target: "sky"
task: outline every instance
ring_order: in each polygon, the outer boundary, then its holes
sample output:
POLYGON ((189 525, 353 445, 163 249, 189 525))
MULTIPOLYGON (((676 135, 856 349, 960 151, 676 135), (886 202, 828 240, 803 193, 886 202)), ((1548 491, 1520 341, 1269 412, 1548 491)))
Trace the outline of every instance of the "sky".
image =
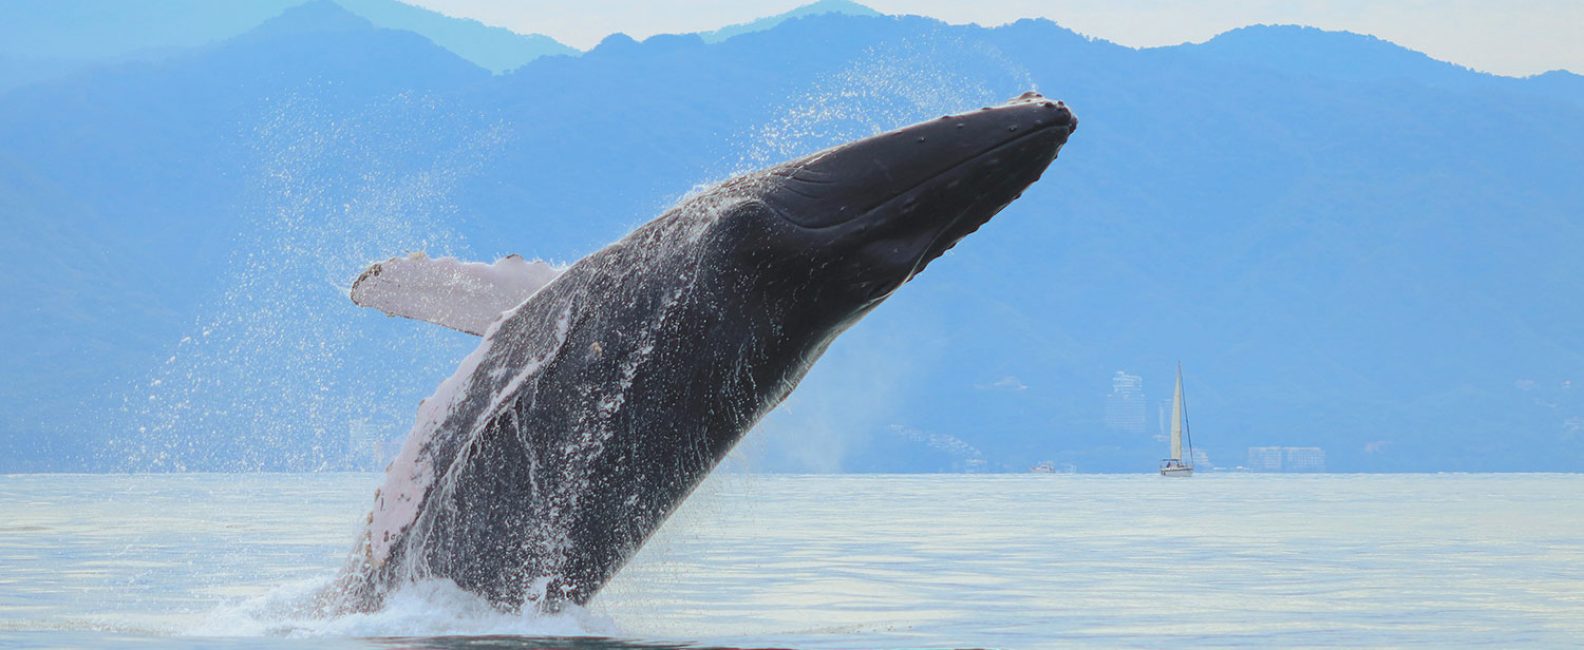
MULTIPOLYGON (((1584 74, 1584 0, 1397 0, 1388 2, 1360 0, 1199 0, 1194 2, 1153 0, 867 0, 862 3, 886 13, 927 15, 953 23, 1002 24, 1026 17, 1047 17, 1075 31, 1137 48, 1202 41, 1230 29, 1254 23, 1297 24, 1371 34, 1442 59, 1487 72, 1521 77, 1559 68, 1584 74)), ((466 17, 525 33, 543 33, 580 49, 590 48, 611 32, 622 32, 640 39, 654 34, 705 31, 787 11, 811 0, 418 0, 404 0, 454 16, 466 17)))

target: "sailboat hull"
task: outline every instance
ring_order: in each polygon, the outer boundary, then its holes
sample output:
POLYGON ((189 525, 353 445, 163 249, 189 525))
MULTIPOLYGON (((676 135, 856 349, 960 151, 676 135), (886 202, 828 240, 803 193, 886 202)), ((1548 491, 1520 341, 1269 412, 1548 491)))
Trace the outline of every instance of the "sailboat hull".
POLYGON ((1176 467, 1161 467, 1160 472, 1161 476, 1174 477, 1190 477, 1194 474, 1192 467, 1184 466, 1178 466, 1176 467))

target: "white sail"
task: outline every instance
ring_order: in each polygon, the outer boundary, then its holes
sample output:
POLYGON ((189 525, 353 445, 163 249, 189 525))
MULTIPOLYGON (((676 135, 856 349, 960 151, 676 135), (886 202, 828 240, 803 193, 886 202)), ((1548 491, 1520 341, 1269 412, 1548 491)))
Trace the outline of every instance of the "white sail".
POLYGON ((1181 369, 1180 365, 1177 371, 1176 384, 1173 401, 1170 441, 1171 449, 1169 460, 1181 461, 1182 457, 1182 451, 1183 391, 1181 369))

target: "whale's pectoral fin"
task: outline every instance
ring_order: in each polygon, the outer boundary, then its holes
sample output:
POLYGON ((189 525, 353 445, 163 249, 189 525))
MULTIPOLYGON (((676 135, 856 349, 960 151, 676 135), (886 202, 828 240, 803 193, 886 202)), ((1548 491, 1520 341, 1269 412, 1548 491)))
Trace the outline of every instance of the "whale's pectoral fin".
POLYGON ((492 263, 463 262, 453 258, 432 259, 420 253, 375 263, 359 276, 350 289, 350 298, 358 305, 378 309, 389 315, 421 320, 479 336, 506 311, 518 306, 558 275, 562 270, 540 260, 528 261, 517 255, 510 255, 492 263))

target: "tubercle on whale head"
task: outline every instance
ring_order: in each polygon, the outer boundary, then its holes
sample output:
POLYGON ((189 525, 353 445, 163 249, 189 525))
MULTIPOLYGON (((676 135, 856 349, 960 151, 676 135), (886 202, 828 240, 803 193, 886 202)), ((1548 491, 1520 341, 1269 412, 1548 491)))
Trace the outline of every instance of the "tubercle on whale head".
POLYGON ((930 120, 822 151, 741 180, 753 198, 734 212, 764 231, 756 240, 735 243, 748 264, 762 268, 785 267, 780 273, 759 274, 770 278, 787 276, 820 285, 822 300, 838 299, 857 311, 880 301, 1017 198, 1042 175, 1078 124, 1067 105, 1030 92, 1003 104, 930 120))

